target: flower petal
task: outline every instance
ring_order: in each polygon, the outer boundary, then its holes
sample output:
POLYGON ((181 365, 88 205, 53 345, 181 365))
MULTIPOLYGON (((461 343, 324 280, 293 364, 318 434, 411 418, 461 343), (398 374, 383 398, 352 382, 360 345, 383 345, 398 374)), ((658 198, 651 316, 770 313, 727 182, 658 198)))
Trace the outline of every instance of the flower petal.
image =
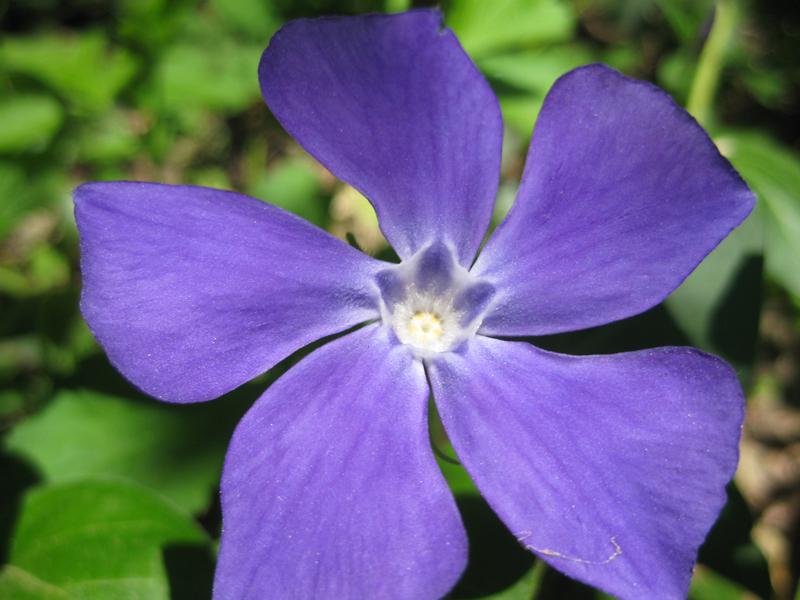
POLYGON ((722 361, 693 349, 673 347, 614 355, 577 357, 548 353, 527 344, 477 337, 462 354, 452 354, 430 364, 429 372, 437 406, 455 451, 492 507, 522 544, 563 573, 623 598, 685 598, 698 548, 725 502, 725 487, 736 467, 744 401, 735 373, 722 361))
POLYGON ((227 455, 222 484, 223 534, 215 584, 215 600, 278 598, 437 598, 443 596, 456 582, 466 563, 466 537, 455 503, 432 456, 427 429, 428 389, 422 365, 413 359, 407 349, 392 342, 386 329, 373 324, 322 347, 290 370, 259 399, 237 427, 227 455))
POLYGON ((662 301, 732 229, 742 222, 754 206, 754 196, 697 123, 665 93, 649 83, 632 80, 606 66, 592 65, 574 70, 557 81, 547 97, 536 125, 518 197, 507 219, 493 235, 475 265, 475 273, 490 280, 500 290, 496 307, 487 317, 480 332, 489 335, 538 335, 591 327, 637 314, 662 301))
POLYGON ((406 259, 435 238, 453 244, 462 264, 469 265, 488 227, 498 183, 501 152, 502 124, 498 102, 488 85, 463 50, 452 32, 442 27, 442 15, 436 10, 420 10, 402 14, 298 20, 286 24, 273 38, 262 57, 259 72, 263 97, 279 121, 299 143, 337 176, 360 190, 375 206, 384 234, 401 257, 406 259))
POLYGON ((144 392, 169 402, 193 402, 215 398, 263 372, 294 351, 315 340, 378 316, 369 277, 383 265, 287 212, 242 195, 205 188, 126 182, 84 184, 75 191, 76 218, 80 235, 83 284, 81 308, 86 321, 116 367, 144 392))

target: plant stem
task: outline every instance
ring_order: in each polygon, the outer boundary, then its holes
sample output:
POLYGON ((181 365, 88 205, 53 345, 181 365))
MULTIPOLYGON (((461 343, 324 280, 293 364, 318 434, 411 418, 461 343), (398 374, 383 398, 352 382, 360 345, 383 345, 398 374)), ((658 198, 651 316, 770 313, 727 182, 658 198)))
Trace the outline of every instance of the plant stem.
POLYGON ((707 125, 711 114, 712 105, 724 64, 726 52, 738 20, 738 9, 734 0, 717 0, 711 29, 700 55, 697 67, 688 97, 687 110, 703 125, 707 125))

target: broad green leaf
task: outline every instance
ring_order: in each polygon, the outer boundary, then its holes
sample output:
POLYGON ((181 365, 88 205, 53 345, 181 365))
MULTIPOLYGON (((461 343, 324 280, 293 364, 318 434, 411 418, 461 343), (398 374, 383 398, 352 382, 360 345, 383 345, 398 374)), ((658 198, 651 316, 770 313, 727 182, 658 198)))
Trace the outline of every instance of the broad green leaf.
POLYGON ((555 81, 569 70, 592 61, 591 53, 577 45, 533 49, 490 56, 480 59, 478 64, 480 68, 497 90, 505 123, 525 137, 530 136, 537 115, 547 93, 555 81))
MULTIPOLYGON (((211 546, 207 536, 189 516, 158 495, 134 484, 111 480, 86 480, 36 488, 25 497, 12 541, 9 563, 25 572, 40 582, 64 592, 73 600, 104 600, 111 598, 138 600, 167 600, 174 583, 176 561, 186 562, 188 555, 209 557, 211 546)), ((198 571, 194 575, 199 581, 208 579, 208 559, 194 562, 198 571)), ((11 578, 26 579, 25 574, 12 570, 11 578)), ((54 591, 52 596, 37 596, 41 598, 60 598, 54 591)))
POLYGON ((19 94, 0 101, 0 152, 12 152, 41 150, 50 141, 61 125, 63 117, 63 112, 60 104, 53 98, 43 95, 19 94))
POLYGON ((268 39, 274 31, 278 28, 280 21, 273 12, 271 3, 260 0, 211 0, 211 4, 215 10, 226 24, 233 29, 249 35, 261 42, 268 39))
POLYGON ((476 59, 501 50, 516 47, 530 47, 569 39, 575 26, 576 20, 567 3, 556 0, 493 0, 489 3, 485 0, 453 0, 446 5, 446 21, 448 26, 453 29, 467 52, 476 59))
POLYGON ((249 186, 248 193, 269 203, 294 213, 323 228, 327 219, 327 205, 323 200, 319 174, 314 169, 314 165, 308 160, 304 158, 293 158, 272 166, 269 170, 261 172, 249 186))
POLYGON ((740 367, 747 367, 753 361, 757 337, 761 302, 761 291, 763 240, 762 220, 757 210, 705 258, 695 270, 665 302, 671 315, 694 345, 722 356, 740 367))
POLYGON ((689 600, 747 600, 753 596, 750 593, 739 585, 731 581, 709 569, 701 567, 698 567, 693 577, 689 595, 689 600))
POLYGON ((731 161, 759 198, 764 225, 765 263, 766 273, 795 295, 800 296, 800 269, 797 264, 800 253, 800 157, 770 138, 759 133, 741 131, 724 133, 716 140, 722 151, 731 161))
POLYGON ((260 98, 256 74, 259 57, 263 49, 260 44, 241 44, 231 39, 219 38, 203 42, 182 41, 168 48, 162 55, 155 74, 155 92, 161 104, 169 110, 178 112, 187 108, 204 108, 216 111, 240 111, 260 98))
POLYGON ((70 600, 69 594, 62 589, 39 579, 23 569, 12 565, 5 565, 0 572, 0 598, 11 600, 70 600))
POLYGON ((28 36, 7 36, 0 45, 0 62, 9 72, 23 74, 38 80, 57 92, 76 107, 98 111, 107 108, 124 86, 130 82, 137 69, 136 59, 126 50, 119 47, 110 47, 105 36, 98 31, 70 35, 51 33, 28 36))
POLYGON ((213 488, 217 483, 227 441, 238 414, 221 403, 187 406, 172 406, 149 401, 134 401, 87 391, 62 391, 43 411, 17 426, 7 438, 7 447, 31 462, 49 482, 58 482, 92 475, 105 475, 129 478, 156 490, 189 511, 199 511, 208 505, 213 488))
POLYGON ((489 79, 521 90, 534 92, 543 97, 558 78, 573 68, 592 62, 594 56, 586 49, 577 45, 564 45, 552 47, 533 49, 495 55, 483 58, 479 62, 480 69, 489 79))

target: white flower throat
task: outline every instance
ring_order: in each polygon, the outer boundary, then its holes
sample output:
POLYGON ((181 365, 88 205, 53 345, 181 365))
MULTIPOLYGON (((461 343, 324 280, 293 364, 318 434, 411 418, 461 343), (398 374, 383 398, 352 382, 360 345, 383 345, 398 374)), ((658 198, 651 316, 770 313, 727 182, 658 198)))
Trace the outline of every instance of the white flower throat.
POLYGON ((418 252, 415 256, 379 273, 377 281, 381 296, 381 310, 384 324, 390 326, 399 341, 408 346, 421 358, 427 358, 437 353, 454 351, 477 331, 494 295, 494 287, 472 275, 457 262, 452 251, 443 243, 435 243, 418 252))

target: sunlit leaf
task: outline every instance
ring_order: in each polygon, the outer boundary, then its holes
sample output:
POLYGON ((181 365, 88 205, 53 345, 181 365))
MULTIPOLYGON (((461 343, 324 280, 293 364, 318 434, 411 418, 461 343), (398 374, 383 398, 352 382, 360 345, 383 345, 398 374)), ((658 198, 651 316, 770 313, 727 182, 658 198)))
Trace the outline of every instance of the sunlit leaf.
POLYGON ((111 480, 73 482, 37 488, 26 495, 13 537, 9 562, 15 569, 5 575, 7 584, 27 590, 46 589, 53 594, 33 597, 56 600, 62 598, 54 588, 77 600, 105 600, 112 598, 167 600, 175 585, 188 585, 175 580, 176 575, 186 572, 186 562, 191 560, 196 570, 193 574, 200 586, 209 586, 210 542, 206 534, 184 513, 156 494, 136 485, 111 480))
POLYGON ((271 3, 261 0, 211 0, 211 4, 216 12, 220 15, 225 23, 233 29, 252 36, 260 41, 266 40, 276 30, 280 23, 277 17, 273 12, 271 3))
POLYGON ((543 97, 557 78, 576 67, 592 62, 593 56, 587 49, 577 45, 564 45, 552 47, 533 49, 495 55, 480 60, 480 68, 489 79, 522 90, 535 92, 543 97))
POLYGON ((761 204, 764 223, 765 265, 767 274, 796 295, 800 295, 800 269, 797 264, 800 253, 800 157, 763 134, 752 132, 727 132, 718 138, 718 145, 758 196, 761 204))
POLYGON ((155 73, 155 98, 159 105, 174 111, 200 107, 221 111, 237 111, 258 100, 260 96, 256 74, 259 57, 263 49, 260 44, 243 45, 227 38, 219 38, 199 43, 184 41, 168 48, 161 57, 155 73))
POLYGON ((53 98, 43 95, 21 94, 0 100, 0 152, 12 152, 41 150, 51 139, 58 130, 62 122, 63 112, 60 104, 53 98))
POLYGON ((323 201, 319 175, 314 169, 314 165, 306 159, 300 158, 287 160, 259 173, 248 188, 248 193, 269 203, 294 213, 317 225, 324 227, 327 217, 327 203, 323 201))
POLYGON ((698 567, 693 578, 689 595, 689 600, 747 600, 752 597, 744 588, 707 568, 698 567))
POLYGON ((705 258, 695 270, 667 300, 666 305, 670 313, 694 345, 722 356, 742 367, 749 365, 754 357, 761 303, 761 291, 763 240, 763 231, 760 211, 756 211, 705 258))
POLYGON ((522 135, 529 136, 544 98, 555 81, 569 70, 592 61, 592 55, 585 48, 575 45, 526 50, 489 56, 479 60, 479 67, 497 90, 505 123, 522 135))
POLYGON ((210 502, 212 488, 217 484, 228 436, 237 416, 220 403, 180 407, 145 401, 133 401, 86 391, 61 392, 40 414, 22 423, 12 431, 7 441, 8 448, 27 459, 41 471, 46 480, 56 482, 92 475, 112 475, 131 479, 155 489, 189 511, 198 511, 210 502))
POLYGON ((493 0, 489 2, 482 0, 453 0, 446 5, 446 21, 448 26, 454 30, 463 46, 472 57, 476 59, 487 54, 512 47, 527 47, 564 40, 570 37, 575 25, 575 18, 567 3, 556 0, 493 0))
POLYGON ((28 36, 6 36, 0 45, 0 63, 11 72, 29 76, 48 86, 77 107, 93 110, 102 110, 110 104, 126 84, 130 82, 137 69, 137 63, 132 54, 122 48, 110 46, 105 36, 98 31, 70 35, 51 33, 28 36))
POLYGON ((18 567, 11 565, 5 565, 0 572, 0 598, 12 600, 70 600, 69 594, 61 588, 52 585, 39 579, 30 573, 18 567))

